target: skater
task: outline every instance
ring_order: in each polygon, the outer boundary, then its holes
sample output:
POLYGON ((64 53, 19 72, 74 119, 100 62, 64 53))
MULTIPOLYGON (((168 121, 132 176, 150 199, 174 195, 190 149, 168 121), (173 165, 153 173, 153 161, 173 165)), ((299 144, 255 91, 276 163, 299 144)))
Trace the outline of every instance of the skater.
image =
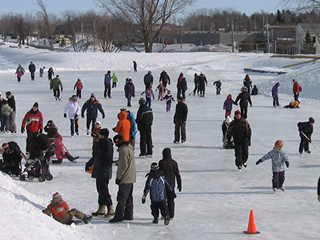
POLYGON ((2 149, 3 151, 2 156, 3 160, 0 164, 0 171, 1 171, 9 175, 13 175, 18 176, 21 174, 21 162, 22 158, 21 151, 19 145, 15 142, 13 141, 9 141, 11 142, 3 143, 2 145, 2 149))
POLYGON ((137 65, 136 61, 133 61, 133 66, 134 72, 137 72, 137 65))
POLYGON ((297 101, 299 100, 299 94, 301 91, 302 90, 298 82, 296 82, 298 81, 294 79, 292 80, 293 82, 293 90, 294 100, 297 101))
POLYGON ((25 69, 19 64, 18 68, 16 70, 15 74, 17 74, 17 81, 20 82, 21 81, 21 77, 24 75, 25 71, 25 69))
POLYGON ((153 114, 152 109, 148 106, 146 105, 146 101, 144 98, 140 98, 139 103, 139 109, 138 109, 136 121, 138 129, 140 132, 140 152, 139 157, 152 157, 153 151, 152 135, 153 114))
POLYGON ((118 80, 118 76, 117 78, 116 73, 113 73, 112 78, 112 88, 116 88, 118 80))
POLYGON ((234 119, 230 124, 227 136, 227 140, 231 142, 231 137, 233 137, 235 146, 235 165, 239 168, 237 169, 241 170, 242 166, 247 167, 247 162, 249 151, 249 147, 251 144, 251 129, 249 124, 247 120, 242 118, 241 117, 241 113, 238 109, 236 112, 235 110, 235 115, 234 119))
POLYGON ((127 99, 127 107, 131 107, 131 98, 134 97, 135 97, 135 85, 133 84, 132 79, 128 79, 128 77, 124 88, 125 96, 127 99))
POLYGON ((114 143, 118 148, 119 156, 118 161, 118 165, 116 177, 116 183, 119 187, 117 197, 117 205, 114 218, 108 222, 112 223, 120 222, 124 220, 133 220, 133 185, 136 181, 136 169, 135 162, 134 153, 132 145, 128 142, 123 141, 122 135, 116 135, 113 139, 114 143))
POLYGON ((268 159, 272 159, 272 173, 273 171, 272 186, 273 190, 275 193, 277 189, 279 189, 283 191, 285 190, 284 186, 285 174, 285 169, 284 165, 286 165, 288 169, 289 167, 289 163, 287 154, 283 151, 282 152, 282 148, 284 144, 282 140, 277 140, 273 149, 256 162, 256 166, 257 165, 263 162, 268 159))
POLYGON ((213 85, 217 86, 216 87, 216 95, 221 95, 221 91, 222 81, 220 79, 217 81, 213 82, 213 85))
POLYGON ((64 118, 67 118, 67 110, 68 112, 68 113, 70 121, 70 128, 71 136, 74 136, 74 133, 76 133, 76 135, 79 135, 79 123, 78 125, 79 116, 81 112, 81 107, 78 101, 78 99, 76 95, 72 95, 69 99, 69 102, 65 105, 64 110, 64 118))
POLYGON ((175 187, 175 183, 177 180, 177 188, 180 193, 182 189, 182 185, 181 176, 179 170, 178 164, 173 158, 172 160, 171 149, 169 148, 164 148, 162 152, 162 158, 159 162, 159 169, 164 172, 169 182, 172 187, 173 191, 167 191, 167 199, 169 214, 170 219, 173 219, 175 215, 175 204, 174 200, 176 197, 175 190, 174 192, 175 187))
POLYGON ((101 104, 96 98, 94 93, 91 93, 90 98, 83 104, 81 112, 81 117, 84 118, 84 112, 87 111, 86 116, 86 120, 87 134, 88 136, 90 132, 90 124, 92 124, 92 128, 91 129, 93 129, 95 123, 98 115, 98 111, 97 113, 98 109, 102 115, 103 120, 105 118, 105 114, 101 104))
POLYGON ((251 92, 251 95, 258 95, 258 89, 256 85, 255 84, 251 92))
POLYGON ((104 98, 108 98, 107 97, 111 98, 111 80, 112 82, 111 75, 111 71, 108 71, 106 75, 105 73, 104 84, 104 98))
POLYGON ((230 124, 232 120, 230 116, 227 116, 225 120, 223 121, 222 126, 222 133, 223 135, 222 140, 223 144, 223 148, 228 149, 232 149, 230 148, 234 149, 235 146, 234 143, 233 137, 230 138, 230 141, 228 141, 227 135, 230 124))
POLYGON ((250 92, 250 90, 252 86, 252 82, 249 75, 247 73, 243 81, 243 85, 246 87, 247 87, 249 94, 250 92))
POLYGON ((193 93, 192 91, 189 95, 191 95, 192 92, 193 94, 194 96, 198 90, 198 75, 196 72, 194 75, 194 88, 193 93))
POLYGON ((159 98, 157 99, 162 101, 164 96, 165 88, 162 82, 163 81, 160 81, 158 86, 157 87, 156 91, 159 91, 158 97, 159 98))
POLYGON ((63 224, 70 225, 74 223, 73 218, 74 217, 81 219, 83 223, 87 224, 91 221, 92 217, 93 216, 89 216, 74 208, 70 210, 68 204, 63 200, 61 195, 57 192, 53 194, 51 203, 47 206, 47 208, 42 211, 43 213, 48 215, 48 217, 52 215, 54 219, 63 224))
POLYGON ((224 100, 223 108, 225 111, 225 118, 228 118, 226 117, 231 116, 232 106, 233 104, 236 105, 238 104, 232 99, 232 95, 230 94, 229 94, 228 95, 225 101, 224 100))
POLYGON ((48 80, 52 80, 53 75, 54 77, 54 72, 52 67, 50 67, 48 71, 48 80))
POLYGON ((166 110, 168 113, 171 109, 172 100, 173 101, 175 101, 171 93, 171 90, 167 90, 167 94, 165 95, 163 99, 166 100, 166 110))
POLYGON ((180 139, 180 132, 181 134, 181 143, 184 143, 186 140, 186 124, 188 112, 188 108, 186 104, 184 102, 182 97, 180 97, 176 106, 176 108, 174 116, 173 121, 175 125, 174 138, 174 143, 179 143, 180 139))
POLYGON ((143 205, 146 201, 146 197, 150 191, 150 197, 151 203, 150 207, 151 209, 151 213, 154 218, 152 223, 157 224, 159 216, 159 209, 164 219, 164 224, 167 225, 169 224, 170 220, 167 202, 166 199, 166 191, 173 191, 172 187, 165 176, 163 171, 159 170, 158 163, 155 162, 150 165, 150 171, 147 175, 147 179, 145 185, 143 193, 142 201, 143 205))
POLYGON ((207 80, 205 75, 202 72, 198 77, 198 88, 199 96, 201 97, 205 97, 205 89, 207 84, 207 80))
POLYGON ((300 137, 300 141, 299 150, 300 155, 302 154, 303 150, 307 153, 311 153, 311 151, 309 149, 309 144, 311 141, 311 136, 313 132, 313 126, 315 122, 314 118, 310 117, 308 122, 300 122, 297 124, 299 132, 300 137))
POLYGON ((36 101, 33 105, 32 109, 27 112, 22 120, 21 133, 24 133, 26 127, 27 131, 26 148, 26 152, 28 155, 29 151, 29 143, 31 140, 31 138, 39 133, 42 133, 43 127, 43 116, 41 112, 39 110, 39 105, 36 101))
POLYGON ((284 106, 284 108, 301 108, 299 106, 300 102, 298 101, 293 101, 291 102, 287 105, 284 106))
POLYGON ((166 88, 168 83, 170 86, 170 78, 166 71, 164 70, 163 70, 160 75, 159 82, 161 82, 161 80, 164 87, 165 88, 166 88))
POLYGON ((109 137, 109 130, 106 128, 100 130, 97 134, 99 140, 94 155, 86 164, 86 170, 89 170, 90 166, 94 166, 93 171, 91 177, 96 179, 96 186, 98 194, 98 201, 99 207, 97 211, 91 214, 94 216, 103 216, 106 218, 110 218, 114 216, 114 212, 112 199, 109 190, 109 181, 112 177, 113 150, 113 145, 112 141, 109 137), (107 207, 107 214, 105 211, 107 207))
POLYGON ((74 86, 74 90, 76 90, 76 95, 80 100, 81 98, 81 93, 83 88, 83 84, 80 78, 78 78, 77 81, 74 86))
POLYGON ((31 80, 33 80, 34 82, 36 67, 33 62, 30 62, 29 67, 28 68, 31 75, 31 80))
POLYGON ((16 125, 15 121, 16 117, 16 103, 14 95, 9 91, 7 91, 6 94, 7 100, 9 105, 12 109, 13 110, 11 114, 9 116, 9 129, 11 133, 16 133, 16 125))
POLYGON ((54 95, 56 102, 57 100, 61 101, 60 96, 60 89, 61 87, 61 92, 63 91, 63 87, 61 79, 60 80, 59 75, 56 75, 56 78, 52 79, 50 82, 50 89, 54 90, 53 91, 53 97, 54 95))
POLYGON ((121 109, 119 115, 118 113, 118 118, 119 120, 116 126, 112 130, 122 136, 124 141, 126 142, 130 141, 130 136, 131 124, 129 120, 127 118, 127 113, 126 109, 121 109))
POLYGON ((13 109, 9 106, 8 101, 4 100, 3 100, 1 106, 1 129, 0 127, 1 133, 10 133, 10 124, 9 120, 11 113, 12 115, 13 109))
POLYGON ((145 94, 146 96, 146 105, 150 107, 151 107, 151 97, 154 101, 154 95, 151 84, 149 87, 149 88, 142 92, 141 95, 145 94))
POLYGON ((185 78, 184 77, 183 73, 180 73, 177 84, 177 98, 178 100, 181 95, 185 101, 185 93, 187 89, 187 82, 185 78))
POLYGON ((245 119, 247 118, 248 106, 248 102, 249 102, 251 107, 252 107, 252 103, 250 95, 246 86, 245 86, 240 90, 242 91, 237 97, 235 101, 237 105, 239 100, 240 100, 240 108, 242 117, 245 119))
POLYGON ((130 124, 130 142, 133 147, 134 150, 135 147, 135 140, 137 131, 137 127, 136 122, 134 115, 131 111, 124 109, 119 109, 121 110, 125 110, 127 113, 127 119, 129 120, 130 124))
POLYGON ((94 124, 94 128, 92 129, 91 136, 93 137, 92 150, 92 156, 94 156, 96 151, 98 148, 98 144, 99 140, 98 133, 101 131, 102 127, 101 122, 98 121, 94 124))
POLYGON ((149 71, 148 72, 144 77, 145 90, 148 90, 150 86, 154 85, 153 84, 153 78, 152 73, 153 72, 149 71))
POLYGON ((39 70, 40 74, 40 77, 43 77, 43 75, 45 67, 40 67, 40 72, 39 70))
POLYGON ((278 82, 273 86, 272 91, 273 103, 273 107, 277 107, 282 106, 279 103, 278 93, 278 89, 280 85, 280 83, 278 82))

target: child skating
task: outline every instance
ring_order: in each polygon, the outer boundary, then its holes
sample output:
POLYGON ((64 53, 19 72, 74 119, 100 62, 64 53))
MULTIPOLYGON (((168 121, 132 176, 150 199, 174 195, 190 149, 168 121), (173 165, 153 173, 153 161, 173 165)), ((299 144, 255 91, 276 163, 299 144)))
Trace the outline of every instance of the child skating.
POLYGON ((285 164, 289 169, 289 165, 288 156, 283 150, 282 152, 282 148, 284 144, 282 140, 277 140, 273 149, 256 162, 256 166, 257 165, 268 159, 272 159, 272 167, 273 175, 272 184, 273 190, 275 193, 277 189, 279 189, 283 191, 285 190, 284 186, 285 174, 285 164))
POLYGON ((163 99, 167 100, 166 101, 166 110, 168 113, 171 109, 172 100, 173 101, 175 101, 171 93, 171 90, 167 90, 167 94, 165 95, 163 99))

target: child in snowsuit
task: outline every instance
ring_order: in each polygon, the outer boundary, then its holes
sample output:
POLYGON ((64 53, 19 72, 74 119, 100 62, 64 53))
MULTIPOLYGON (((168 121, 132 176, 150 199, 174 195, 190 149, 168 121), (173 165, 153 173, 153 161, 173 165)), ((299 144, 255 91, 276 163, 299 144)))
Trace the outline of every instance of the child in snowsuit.
POLYGON ((158 100, 161 100, 162 101, 164 96, 165 88, 161 80, 159 84, 157 87, 156 91, 159 90, 158 100))
POLYGON ((50 216, 52 215, 54 219, 63 224, 71 225, 73 222, 73 218, 74 216, 80 219, 86 224, 87 224, 91 221, 92 217, 93 216, 88 216, 78 210, 74 208, 70 210, 68 204, 63 200, 61 195, 57 192, 53 195, 53 197, 51 203, 42 212, 50 216))
POLYGON ((112 80, 112 88, 116 88, 116 87, 118 80, 118 76, 117 78, 116 73, 113 73, 112 80))
POLYGON ((232 99, 232 95, 230 94, 229 93, 225 101, 224 102, 223 108, 226 112, 225 113, 225 118, 228 118, 226 117, 231 116, 232 106, 232 104, 237 105, 235 101, 232 99))
POLYGON ((171 107, 172 101, 175 101, 171 93, 171 90, 167 90, 167 94, 165 95, 163 99, 167 100, 166 101, 166 110, 167 112, 171 110, 171 107))
POLYGON ((165 219, 163 224, 168 225, 170 221, 170 220, 167 203, 166 198, 166 189, 173 191, 172 187, 165 176, 163 171, 159 170, 159 165, 155 162, 151 164, 151 168, 150 173, 147 174, 148 177, 145 185, 144 192, 142 199, 142 203, 144 204, 145 203, 147 194, 150 192, 151 205, 150 206, 151 210, 151 214, 152 214, 154 218, 153 223, 157 224, 158 223, 159 213, 159 208, 161 212, 161 214, 165 219))
POLYGON ((288 169, 289 167, 289 163, 287 154, 283 151, 282 152, 282 148, 284 144, 282 140, 277 140, 273 149, 256 162, 256 166, 257 165, 268 159, 272 159, 272 168, 273 174, 272 185, 274 193, 277 189, 279 189, 283 191, 285 190, 284 187, 285 173, 285 169, 284 165, 286 165, 288 169))
POLYGON ((151 97, 152 97, 154 101, 154 95, 151 84, 149 87, 149 88, 142 92, 141 95, 145 94, 146 96, 146 105, 150 107, 151 107, 151 97))

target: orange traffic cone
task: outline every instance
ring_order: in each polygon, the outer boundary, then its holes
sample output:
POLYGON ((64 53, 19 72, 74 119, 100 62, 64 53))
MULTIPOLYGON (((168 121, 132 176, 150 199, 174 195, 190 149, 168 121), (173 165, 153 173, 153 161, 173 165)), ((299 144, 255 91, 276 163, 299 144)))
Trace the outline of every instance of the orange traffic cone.
POLYGON ((256 228, 254 216, 253 209, 252 211, 251 209, 250 214, 249 220, 248 227, 247 231, 243 231, 244 233, 249 234, 257 234, 261 233, 257 231, 256 228))

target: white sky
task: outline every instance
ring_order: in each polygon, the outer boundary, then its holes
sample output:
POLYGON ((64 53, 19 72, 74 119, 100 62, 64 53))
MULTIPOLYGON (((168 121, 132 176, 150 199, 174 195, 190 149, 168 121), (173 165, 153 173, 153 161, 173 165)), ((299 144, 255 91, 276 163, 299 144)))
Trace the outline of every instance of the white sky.
MULTIPOLYGON (((282 9, 285 7, 281 4, 282 0, 271 0, 267 1, 257 0, 226 0, 222 1, 218 0, 198 0, 194 6, 189 9, 194 10, 198 8, 220 8, 224 9, 225 8, 232 7, 233 9, 250 15, 255 12, 260 12, 262 9, 266 12, 276 12, 277 9, 282 9)), ((62 12, 66 10, 73 10, 77 12, 85 12, 91 9, 95 10, 97 12, 101 11, 99 7, 97 7, 94 0, 58 0, 52 1, 44 0, 47 10, 51 13, 55 13, 59 15, 62 12)), ((35 12, 39 10, 36 0, 27 0, 23 1, 23 7, 21 7, 21 0, 11 0, 2 5, 1 3, 0 14, 13 12, 14 13, 18 13, 35 12)))

